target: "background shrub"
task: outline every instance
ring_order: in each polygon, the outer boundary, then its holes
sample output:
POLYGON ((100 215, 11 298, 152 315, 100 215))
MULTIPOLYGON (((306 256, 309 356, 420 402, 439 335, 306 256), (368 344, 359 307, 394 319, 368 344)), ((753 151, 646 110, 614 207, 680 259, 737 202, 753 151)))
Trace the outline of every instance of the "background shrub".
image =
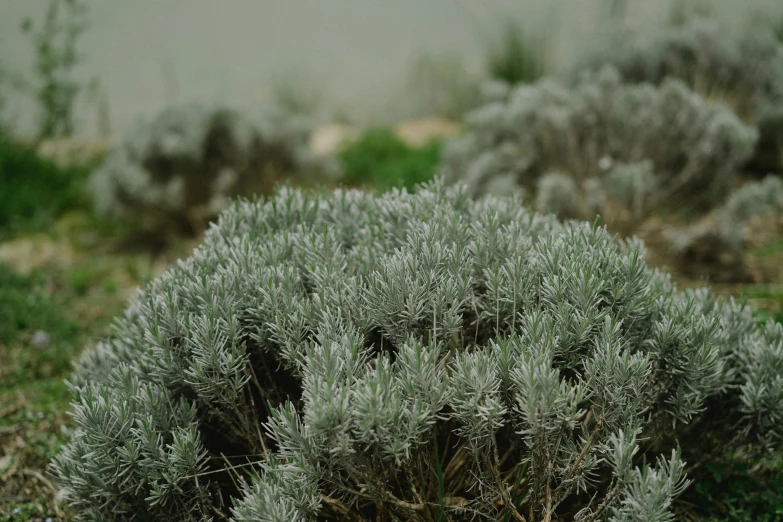
MULTIPOLYGON (((534 190, 540 175, 555 169, 574 178, 578 186, 591 179, 591 185, 602 184, 605 193, 633 206, 634 215, 640 216, 661 205, 682 208, 705 209, 722 200, 731 185, 736 171, 752 153, 757 132, 743 124, 725 106, 708 104, 678 80, 668 79, 661 86, 625 84, 615 69, 608 67, 595 74, 587 74, 572 88, 551 80, 515 87, 503 101, 490 102, 467 116, 469 133, 446 144, 442 169, 448 180, 465 182, 472 193, 483 194, 496 178, 511 179, 528 190, 534 190), (619 186, 608 187, 609 178, 651 170, 630 185, 642 191, 639 195, 615 193, 619 186), (612 167, 618 164, 637 165, 632 171, 620 172, 612 167)), ((493 88, 493 96, 497 99, 503 91, 493 88)))
POLYGON ((677 78, 707 100, 727 103, 744 121, 755 123, 760 130, 760 141, 754 160, 755 166, 764 173, 783 168, 783 120, 779 108, 783 100, 783 43, 777 37, 773 28, 765 22, 743 29, 725 27, 716 21, 695 16, 676 26, 664 26, 650 34, 624 30, 611 37, 607 43, 580 63, 576 70, 599 69, 607 64, 616 68, 627 82, 660 84, 668 78, 677 78))
POLYGON ((579 209, 580 205, 578 188, 573 178, 565 174, 558 172, 552 172, 542 176, 539 180, 537 190, 536 206, 540 211, 554 214, 560 217, 567 218, 572 218, 576 217, 580 214, 579 209))
POLYGON ((669 520, 673 499, 686 487, 685 464, 696 470, 715 453, 741 447, 746 456, 779 449, 783 403, 783 327, 775 322, 760 327, 746 306, 716 299, 707 289, 678 292, 668 277, 644 264, 640 244, 617 242, 602 228, 579 222, 562 223, 527 211, 515 198, 487 198, 474 202, 463 188, 446 188, 438 181, 411 194, 395 191, 379 196, 341 189, 326 197, 285 189, 267 201, 239 201, 208 231, 201 247, 135 296, 115 325, 114 335, 83 354, 73 378, 75 435, 52 464, 58 481, 83 520, 199 520, 230 515, 236 520, 484 519, 669 520))
POLYGON ((690 275, 698 276, 708 274, 712 280, 732 282, 746 281, 749 276, 744 258, 744 252, 748 237, 748 225, 752 218, 783 211, 783 180, 774 175, 769 175, 764 180, 747 183, 732 192, 725 201, 706 222, 697 223, 672 235, 671 246, 681 270, 690 275))
POLYGON ((310 127, 305 118, 272 107, 255 119, 231 109, 206 107, 196 104, 186 104, 165 109, 153 121, 139 124, 107 158, 104 164, 91 176, 94 201, 99 214, 130 217, 152 228, 159 226, 187 231, 200 228, 229 204, 229 199, 238 195, 269 194, 276 181, 289 178, 318 179, 332 174, 333 165, 326 159, 316 159, 309 151, 310 127))

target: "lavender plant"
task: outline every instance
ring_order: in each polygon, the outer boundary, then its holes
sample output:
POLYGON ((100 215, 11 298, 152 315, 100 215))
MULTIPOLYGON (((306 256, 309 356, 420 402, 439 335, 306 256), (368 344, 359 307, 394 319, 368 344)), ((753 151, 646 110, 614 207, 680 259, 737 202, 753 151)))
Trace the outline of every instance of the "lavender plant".
POLYGON ((779 169, 783 164, 783 118, 779 108, 783 100, 783 43, 777 38, 773 27, 765 23, 757 23, 753 27, 742 29, 726 27, 714 20, 696 17, 688 20, 678 26, 666 26, 651 34, 623 30, 608 40, 606 44, 581 61, 574 75, 586 69, 598 69, 608 64, 616 68, 627 82, 660 84, 667 78, 677 78, 706 99, 726 103, 745 121, 757 125, 761 139, 753 162, 764 171, 779 169))
POLYGON ((710 257, 715 264, 735 265, 734 276, 740 279, 745 275, 745 267, 742 254, 746 244, 748 223, 752 218, 783 210, 783 180, 773 174, 760 181, 747 183, 731 193, 722 206, 717 209, 715 217, 707 227, 697 226, 674 235, 671 240, 672 250, 685 262, 692 262, 696 252, 701 251, 701 257, 710 257))
POLYGON ((673 77, 681 80, 706 99, 722 99, 744 118, 754 120, 760 109, 783 100, 783 46, 770 26, 758 23, 751 28, 742 29, 726 27, 713 19, 694 17, 679 25, 662 26, 653 32, 641 33, 623 29, 608 40, 606 45, 599 48, 583 59, 576 68, 575 76, 586 69, 599 69, 608 64, 617 69, 625 81, 659 85, 667 78, 673 77))
POLYGON ((780 450, 783 403, 783 328, 778 324, 758 328, 747 306, 717 299, 706 290, 680 292, 666 275, 644 264, 639 242, 619 242, 598 226, 533 214, 512 197, 472 200, 464 187, 446 187, 440 179, 411 194, 396 190, 380 196, 340 189, 327 197, 284 188, 268 201, 237 201, 208 231, 202 245, 133 298, 110 338, 85 351, 72 378, 74 436, 52 463, 53 473, 81 520, 209 520, 260 521, 371 520, 437 521, 441 520, 596 520, 629 521, 672 520, 672 502, 688 483, 685 471, 716 452, 741 446, 747 454, 780 450))
POLYGON ((542 174, 555 170, 571 176, 578 186, 589 180, 593 191, 598 181, 606 194, 632 207, 633 214, 639 217, 662 204, 700 203, 704 208, 725 196, 737 169, 752 154, 757 131, 742 124, 729 109, 721 105, 710 105, 678 80, 667 79, 660 86, 624 84, 616 70, 606 67, 599 72, 586 74, 574 87, 568 87, 551 80, 515 87, 503 98, 503 89, 492 87, 492 101, 467 116, 469 132, 447 144, 441 169, 448 180, 465 182, 472 193, 481 195, 496 178, 514 178, 520 186, 534 191, 542 174), (635 165, 633 171, 612 169, 616 164, 635 165))
POLYGON ((607 183, 607 190, 613 199, 623 204, 630 212, 633 222, 638 223, 642 219, 650 205, 650 200, 654 198, 657 187, 653 164, 649 159, 640 162, 631 164, 617 164, 612 166, 608 174, 607 183))
POLYGON ((192 103, 167 108, 149 122, 140 122, 92 176, 93 195, 97 211, 103 215, 127 217, 158 227, 165 225, 187 229, 194 228, 214 217, 228 206, 232 197, 271 193, 275 182, 291 177, 307 180, 334 174, 334 161, 313 156, 309 149, 310 126, 305 118, 276 108, 269 108, 255 118, 231 109, 210 107, 192 103))
POLYGON ((579 190, 573 178, 561 172, 551 172, 543 175, 539 180, 537 188, 536 207, 539 211, 547 213, 552 213, 562 218, 574 218, 579 216, 580 211, 579 190))

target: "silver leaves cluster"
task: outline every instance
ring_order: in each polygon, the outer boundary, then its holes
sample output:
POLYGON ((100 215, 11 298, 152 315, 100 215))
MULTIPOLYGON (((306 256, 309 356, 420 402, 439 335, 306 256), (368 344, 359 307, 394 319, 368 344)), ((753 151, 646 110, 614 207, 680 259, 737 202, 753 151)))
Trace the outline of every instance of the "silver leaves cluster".
POLYGON ((605 214, 604 202, 611 200, 622 206, 637 221, 659 205, 670 204, 677 198, 723 198, 738 169, 752 155, 757 138, 757 130, 747 126, 725 105, 709 103, 676 78, 667 78, 658 85, 626 83, 616 69, 606 66, 598 70, 584 72, 572 86, 550 78, 531 85, 519 85, 472 112, 465 117, 470 131, 446 144, 442 170, 447 179, 464 183, 473 194, 509 192, 514 186, 533 194, 532 200, 541 212, 555 212, 561 217, 593 219, 596 213, 605 214))
POLYGON ((677 452, 646 468, 633 458, 646 438, 660 436, 674 443, 680 430, 715 412, 704 412, 716 400, 767 449, 781 443, 783 333, 778 325, 759 330, 747 307, 717 300, 706 290, 679 292, 667 276, 645 265, 639 242, 618 242, 603 229, 583 222, 562 223, 523 208, 517 199, 488 197, 473 202, 464 186, 447 188, 439 179, 412 194, 397 190, 380 196, 339 189, 327 197, 284 188, 267 201, 235 203, 207 233, 202 246, 136 295, 116 322, 112 337, 85 352, 71 381, 76 427, 73 438, 53 461, 54 474, 83 520, 167 519, 172 521, 207 520, 222 515, 245 521, 314 520, 326 503, 346 509, 372 500, 410 519, 444 498, 416 498, 424 490, 412 470, 424 459, 436 460, 438 435, 464 446, 474 486, 470 503, 451 499, 448 509, 490 518, 515 507, 498 469, 500 443, 517 449, 515 469, 527 468, 533 509, 551 513, 570 496, 610 484, 605 496, 582 512, 616 520, 667 520, 672 500, 683 488, 683 459, 677 452), (229 490, 223 470, 241 457, 254 462, 240 498, 229 490))

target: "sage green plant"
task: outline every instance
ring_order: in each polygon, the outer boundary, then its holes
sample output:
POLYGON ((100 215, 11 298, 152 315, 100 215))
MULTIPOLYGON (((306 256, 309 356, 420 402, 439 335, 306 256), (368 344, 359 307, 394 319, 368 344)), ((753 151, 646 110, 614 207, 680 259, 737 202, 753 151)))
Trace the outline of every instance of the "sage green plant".
POLYGON ((447 188, 440 179, 411 194, 399 189, 382 195, 339 190, 327 196, 283 188, 269 200, 237 201, 208 232, 201 247, 134 296, 109 337, 84 353, 71 380, 75 429, 71 440, 51 464, 56 480, 81 520, 222 520, 249 521, 384 520, 554 520, 669 521, 674 500, 687 485, 686 466, 695 467, 723 447, 742 447, 748 456, 780 452, 783 405, 783 327, 775 322, 761 328, 745 305, 718 299, 705 289, 679 292, 668 276, 644 264, 641 244, 616 240, 596 224, 559 221, 530 212, 512 197, 472 200, 464 187, 447 188))
MULTIPOLYGON (((505 90, 495 84, 485 89, 488 102, 466 116, 468 132, 444 144, 441 172, 449 181, 465 183, 473 194, 480 195, 499 185, 506 192, 508 183, 498 185, 497 180, 508 180, 534 194, 540 178, 554 170, 571 177, 577 187, 598 184, 608 198, 628 206, 636 221, 663 206, 700 210, 711 209, 723 200, 731 187, 738 170, 752 154, 757 137, 756 129, 745 125, 726 106, 709 104, 679 80, 667 79, 661 85, 625 83, 617 71, 608 66, 599 71, 586 73, 573 87, 548 78, 531 85, 519 85, 505 90)), ((592 207, 582 218, 591 219, 596 215, 592 207)))

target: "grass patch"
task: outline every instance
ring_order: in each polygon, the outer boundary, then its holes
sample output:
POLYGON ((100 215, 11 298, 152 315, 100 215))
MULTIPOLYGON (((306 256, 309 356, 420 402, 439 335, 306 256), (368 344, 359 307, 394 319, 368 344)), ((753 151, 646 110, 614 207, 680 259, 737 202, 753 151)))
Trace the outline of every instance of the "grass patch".
POLYGON ((507 21, 498 40, 487 46, 486 62, 488 74, 493 78, 500 80, 512 85, 522 83, 534 83, 545 75, 547 71, 547 49, 545 37, 534 38, 524 32, 520 25, 507 21))
POLYGON ((779 258, 783 253, 783 239, 775 239, 764 244, 758 247, 749 249, 747 253, 751 257, 759 259, 768 259, 779 258))
POLYGON ((64 168, 47 159, 40 158, 34 150, 14 142, 0 133, 0 238, 12 236, 20 232, 43 230, 53 225, 56 218, 64 211, 70 208, 87 206, 85 194, 84 187, 90 169, 86 166, 64 168))
POLYGON ((765 284, 767 285, 749 285, 742 288, 741 295, 748 300, 750 304, 754 307, 754 313, 760 321, 774 320, 783 323, 783 285, 765 284))
POLYGON ((412 147, 400 140, 390 129, 375 129, 367 132, 357 141, 348 146, 338 154, 343 168, 345 182, 354 185, 369 185, 381 191, 394 187, 404 187, 412 190, 417 184, 431 180, 435 174, 440 157, 441 143, 435 139, 420 149, 412 147))
POLYGON ((57 303, 58 299, 49 285, 50 280, 38 273, 26 276, 16 274, 7 266, 0 264, 0 369, 1 391, 6 388, 22 384, 31 380, 61 375, 70 370, 71 360, 79 343, 80 331, 78 324, 62 312, 64 303, 57 303))
POLYGON ((716 460, 706 463, 703 470, 693 476, 694 482, 687 491, 682 501, 688 506, 687 510, 699 520, 705 522, 727 521, 732 522, 783 522, 783 468, 769 469, 751 469, 747 462, 730 462, 716 460))

